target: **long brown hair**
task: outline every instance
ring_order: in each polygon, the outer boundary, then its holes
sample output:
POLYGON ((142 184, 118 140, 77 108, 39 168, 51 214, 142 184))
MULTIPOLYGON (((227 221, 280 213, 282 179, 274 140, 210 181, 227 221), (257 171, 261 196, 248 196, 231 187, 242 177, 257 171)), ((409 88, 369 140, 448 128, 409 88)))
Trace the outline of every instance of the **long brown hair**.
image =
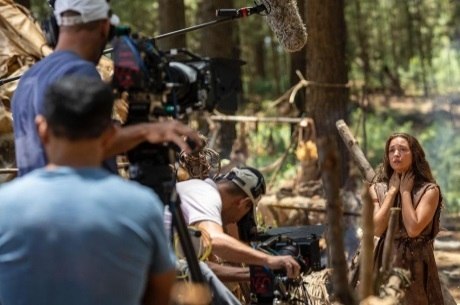
POLYGON ((376 181, 381 182, 388 182, 390 179, 394 171, 390 166, 389 153, 389 146, 391 141, 395 138, 399 137, 404 139, 408 142, 410 150, 412 154, 412 160, 411 169, 414 175, 414 184, 419 185, 425 182, 429 182, 436 183, 431 171, 430 165, 426 159, 425 153, 422 147, 416 138, 406 133, 393 133, 387 140, 385 146, 385 150, 382 163, 379 168, 376 177, 376 181))

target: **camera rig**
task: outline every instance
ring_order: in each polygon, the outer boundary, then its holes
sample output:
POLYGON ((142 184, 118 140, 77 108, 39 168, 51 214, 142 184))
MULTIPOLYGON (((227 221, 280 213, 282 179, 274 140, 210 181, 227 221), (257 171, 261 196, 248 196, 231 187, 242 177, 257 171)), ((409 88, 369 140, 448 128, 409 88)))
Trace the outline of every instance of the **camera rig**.
MULTIPOLYGON (((324 230, 324 225, 287 227, 271 229, 257 235, 256 240, 252 242, 253 246, 257 249, 273 255, 290 255, 294 257, 301 267, 301 275, 306 275, 312 272, 323 269, 321 262, 321 255, 319 245, 319 240, 324 230)), ((304 285, 302 278, 294 279, 288 279, 284 270, 272 270, 259 266, 250 266, 250 279, 251 305, 294 304, 308 304, 304 285)))
MULTIPOLYGON (((210 84, 211 76, 209 60, 201 58, 185 50, 162 52, 154 45, 154 40, 132 35, 127 27, 116 28, 116 35, 112 42, 114 67, 113 87, 117 95, 126 99, 128 103, 128 114, 125 125, 154 122, 158 122, 172 118, 183 118, 193 110, 211 110, 215 104, 209 102, 208 93, 211 89, 210 84)), ((169 206, 172 216, 173 224, 177 231, 190 270, 192 281, 200 283, 204 282, 180 206, 180 201, 175 189, 176 174, 172 166, 175 162, 176 152, 171 146, 144 142, 127 152, 130 178, 153 189, 164 203, 169 206)))

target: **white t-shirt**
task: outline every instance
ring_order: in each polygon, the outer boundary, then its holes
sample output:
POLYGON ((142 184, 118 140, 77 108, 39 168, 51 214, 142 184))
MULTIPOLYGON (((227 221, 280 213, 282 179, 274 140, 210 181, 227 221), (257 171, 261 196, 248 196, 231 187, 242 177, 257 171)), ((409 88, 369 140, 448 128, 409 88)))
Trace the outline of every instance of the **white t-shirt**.
MULTIPOLYGON (((191 225, 200 221, 212 221, 222 226, 221 212, 222 208, 222 201, 216 185, 214 181, 210 179, 201 180, 199 179, 190 179, 176 184, 176 190, 181 200, 180 207, 181 207, 186 225, 191 225)), ((165 211, 164 220, 166 232, 169 236, 171 228, 172 216, 167 205, 165 211)))

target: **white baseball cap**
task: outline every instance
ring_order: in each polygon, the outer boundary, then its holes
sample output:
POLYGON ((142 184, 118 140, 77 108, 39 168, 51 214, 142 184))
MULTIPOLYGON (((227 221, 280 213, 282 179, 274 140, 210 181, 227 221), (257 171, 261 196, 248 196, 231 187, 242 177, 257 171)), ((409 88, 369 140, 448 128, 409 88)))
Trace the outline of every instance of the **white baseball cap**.
POLYGON ((98 20, 109 19, 112 25, 116 25, 120 22, 118 16, 112 14, 107 0, 56 0, 54 6, 54 13, 58 26, 69 26, 86 23, 98 20), (80 14, 75 16, 67 16, 63 17, 62 14, 68 11, 73 11, 80 14))
POLYGON ((241 188, 244 192, 251 200, 255 207, 260 200, 262 196, 266 192, 266 188, 265 181, 263 176, 257 169, 250 167, 235 167, 222 178, 224 178, 231 181, 241 188))

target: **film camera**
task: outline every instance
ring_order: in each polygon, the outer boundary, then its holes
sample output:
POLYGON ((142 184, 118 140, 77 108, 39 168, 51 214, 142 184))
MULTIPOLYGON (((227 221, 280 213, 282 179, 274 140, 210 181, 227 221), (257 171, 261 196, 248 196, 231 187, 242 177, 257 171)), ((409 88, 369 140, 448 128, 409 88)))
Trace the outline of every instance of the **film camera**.
MULTIPOLYGON (((284 227, 269 230, 257 236, 257 241, 253 242, 254 247, 260 250, 276 255, 290 255, 294 257, 301 267, 301 274, 305 275, 322 269, 319 243, 319 239, 324 230, 324 225, 316 225, 314 226, 284 227)), ((302 278, 296 279, 288 279, 284 270, 272 270, 259 266, 250 266, 250 279, 251 305, 293 304, 305 304, 306 298, 301 295, 306 293, 303 285, 302 278)))
POLYGON ((130 35, 130 28, 117 28, 117 34, 113 41, 114 49, 113 57, 115 68, 113 84, 115 88, 129 93, 129 110, 128 123, 142 122, 156 120, 160 117, 167 116, 177 118, 194 110, 213 110, 215 100, 207 97, 211 89, 211 81, 210 60, 196 55, 186 50, 171 50, 164 52, 157 49, 153 40, 146 38, 141 38, 136 35, 130 35))
POLYGON ((157 48, 153 39, 140 37, 135 34, 130 34, 129 27, 117 27, 115 31, 115 37, 113 41, 113 56, 115 68, 113 84, 116 89, 130 93, 130 119, 146 121, 146 117, 150 121, 162 116, 168 116, 176 118, 183 118, 191 112, 203 110, 211 111, 216 108, 220 110, 236 110, 237 104, 237 95, 241 90, 240 67, 244 62, 234 59, 201 57, 185 49, 174 49, 162 51, 157 48))
MULTIPOLYGON (((157 48, 153 39, 141 37, 130 33, 129 27, 116 27, 115 36, 112 42, 114 67, 113 86, 118 96, 126 100, 128 104, 128 114, 125 125, 130 125, 149 122, 158 122, 171 118, 185 120, 192 111, 210 111, 217 107, 236 110, 237 100, 237 95, 241 90, 240 69, 241 61, 226 59, 211 59, 198 56, 187 50, 174 50, 162 51, 157 48)), ((203 283, 204 281, 182 213, 179 207, 180 201, 175 190, 175 174, 171 166, 175 161, 176 150, 172 147, 144 142, 127 152, 130 179, 138 182, 154 190, 162 201, 169 206, 173 219, 173 224, 177 229, 180 242, 190 270, 191 277, 194 282, 203 283)), ((193 149, 194 143, 188 145, 193 149)))
MULTIPOLYGON (((115 31, 115 37, 112 42, 114 67, 113 85, 119 96, 123 96, 127 99, 129 110, 125 124, 129 125, 147 122, 155 122, 170 118, 187 120, 187 115, 195 111, 211 111, 216 108, 236 108, 237 104, 236 96, 240 89, 239 66, 243 63, 237 60, 204 58, 184 49, 162 51, 157 48, 153 39, 141 37, 131 33, 129 27, 117 27, 115 31)), ((169 200, 169 190, 173 187, 169 182, 173 180, 171 176, 172 172, 169 165, 174 158, 174 150, 166 146, 143 143, 128 152, 128 159, 130 163, 130 177, 144 185, 152 187, 165 203, 169 200)))

